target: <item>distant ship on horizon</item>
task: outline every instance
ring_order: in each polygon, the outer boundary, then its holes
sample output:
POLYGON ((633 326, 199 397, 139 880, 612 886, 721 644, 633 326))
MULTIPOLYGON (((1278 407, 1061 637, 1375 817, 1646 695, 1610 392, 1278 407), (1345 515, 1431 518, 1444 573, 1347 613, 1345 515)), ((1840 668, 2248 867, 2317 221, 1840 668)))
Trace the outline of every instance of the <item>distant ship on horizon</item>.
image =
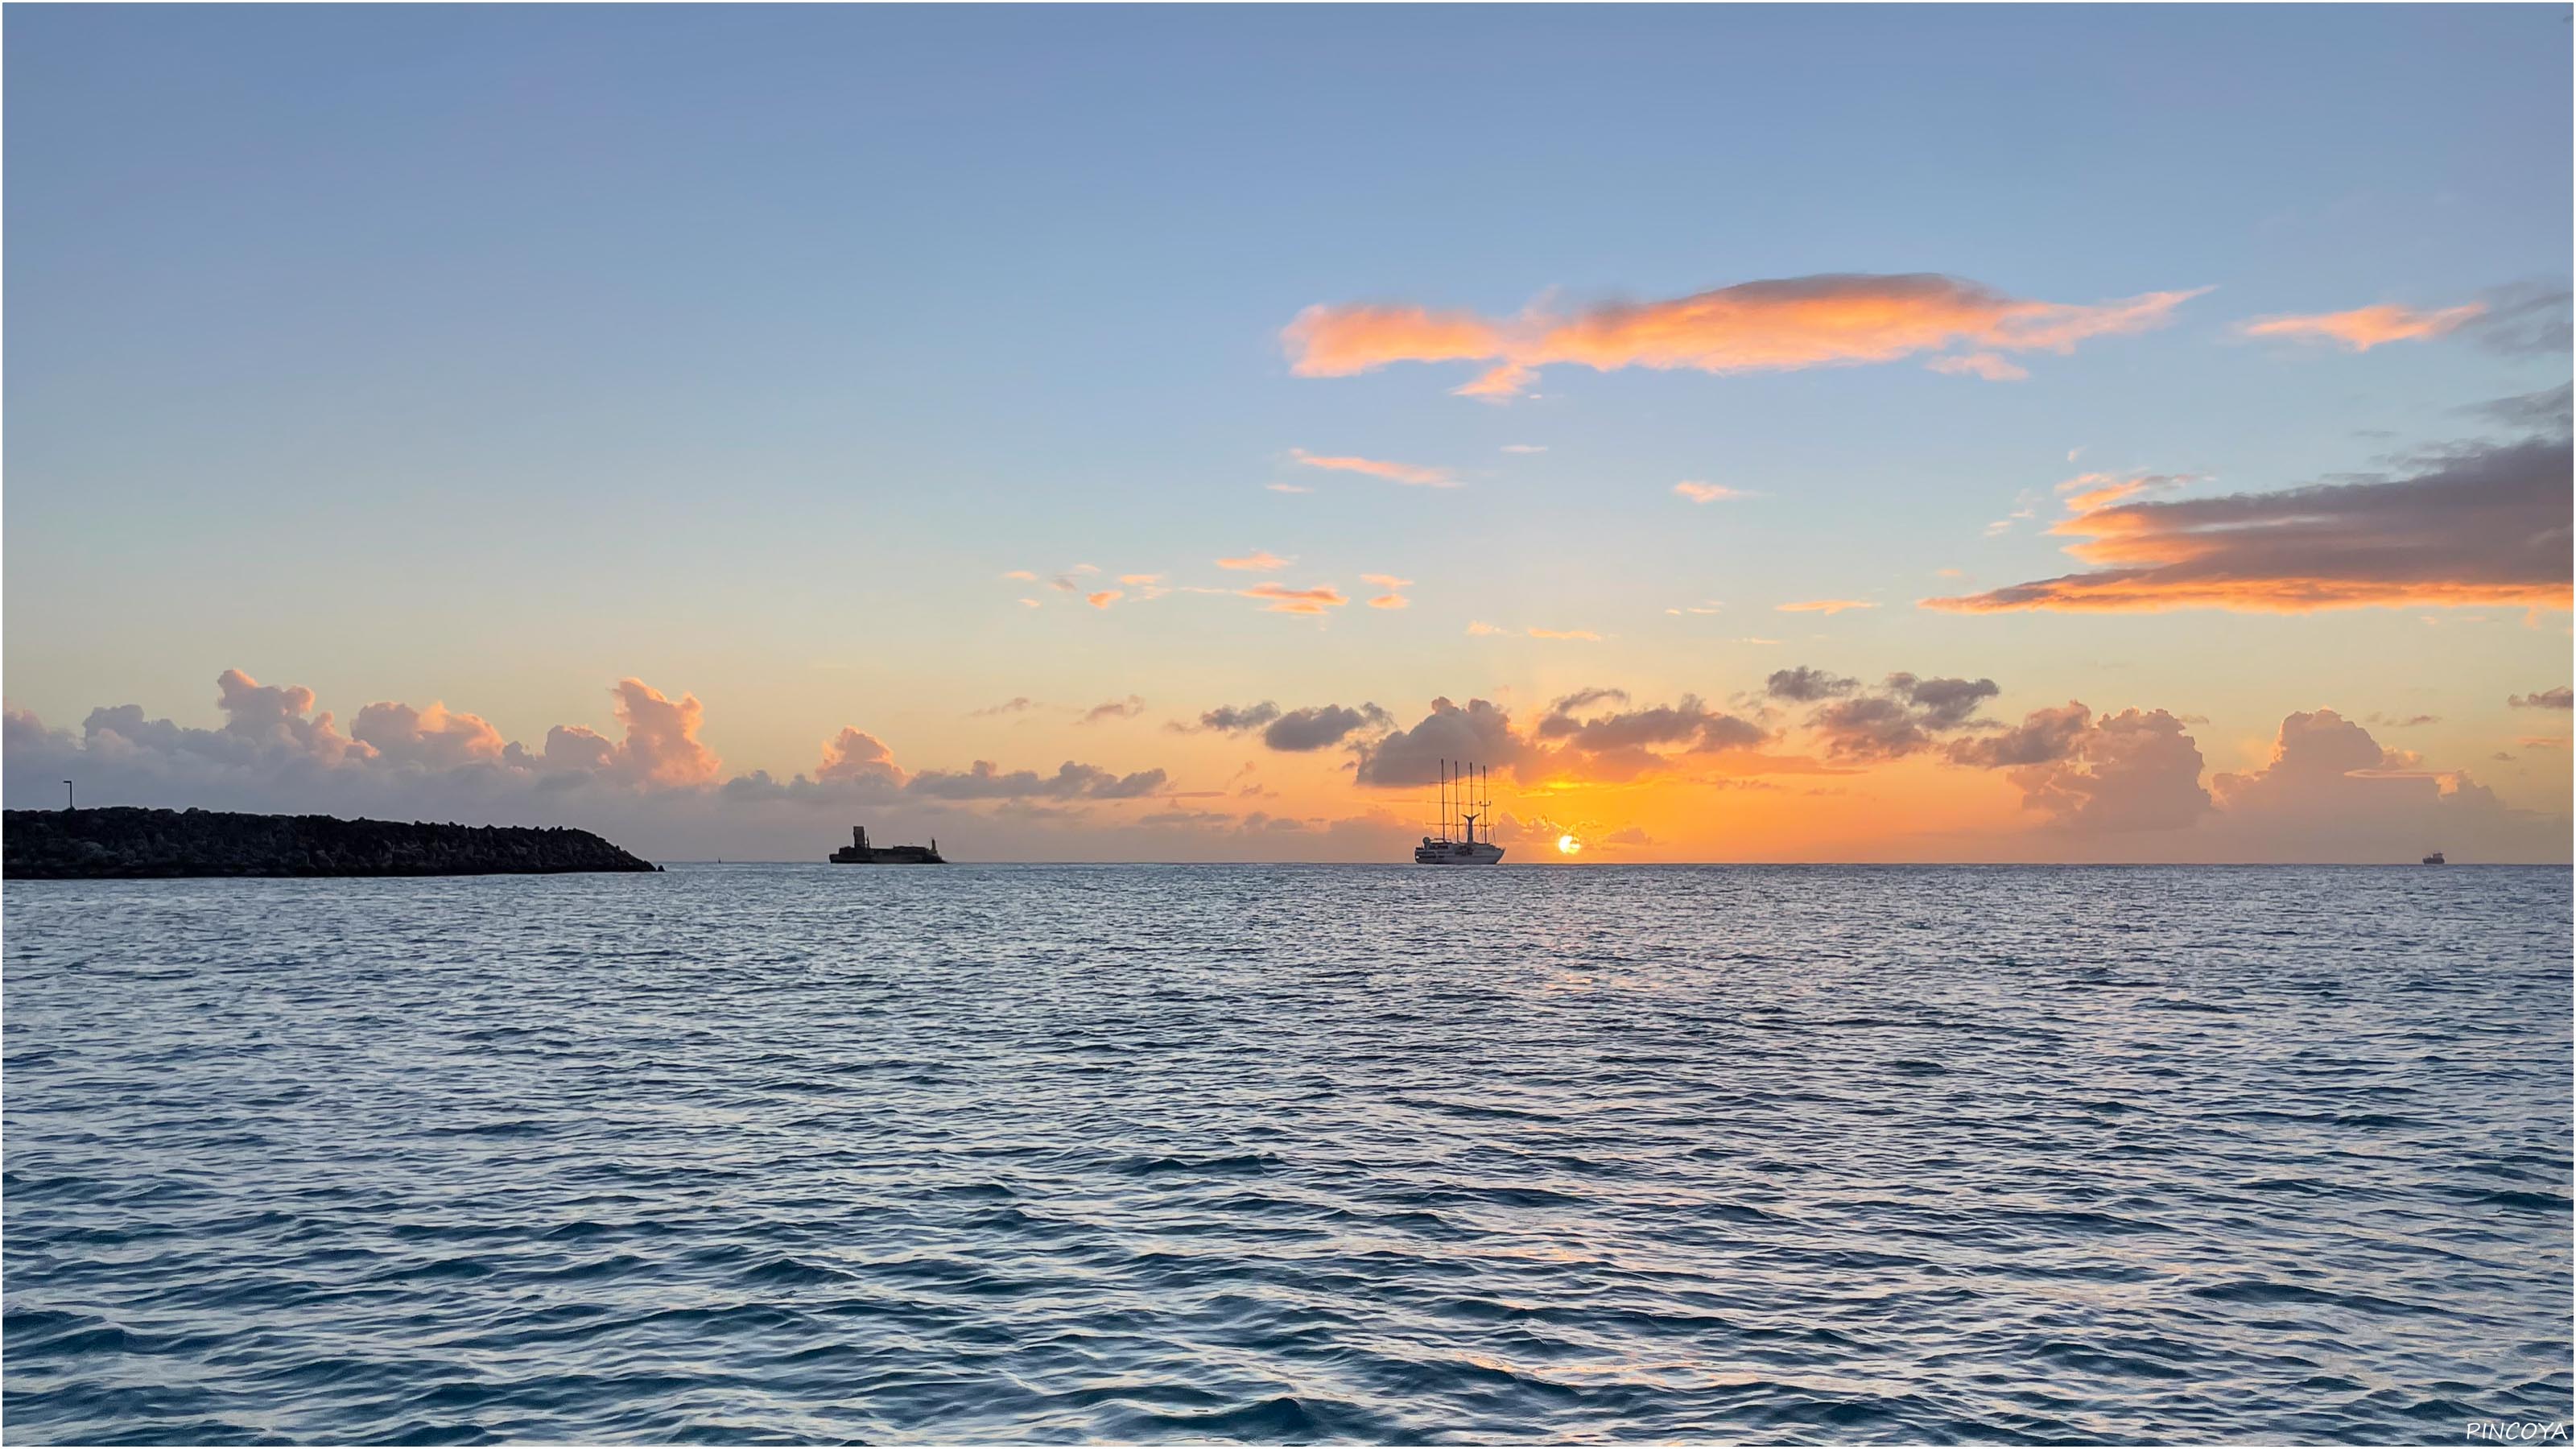
POLYGON ((928 846, 910 845, 870 846, 864 826, 852 826, 853 844, 836 850, 828 857, 829 863, 945 864, 934 838, 928 846))
POLYGON ((1491 801, 1482 787, 1490 775, 1471 762, 1460 768, 1445 760, 1441 762, 1440 822, 1437 835, 1426 835, 1414 853, 1415 863, 1437 865, 1488 865, 1498 863, 1506 852, 1491 841, 1491 801), (1478 821, 1485 821, 1484 839, 1478 836, 1478 821))

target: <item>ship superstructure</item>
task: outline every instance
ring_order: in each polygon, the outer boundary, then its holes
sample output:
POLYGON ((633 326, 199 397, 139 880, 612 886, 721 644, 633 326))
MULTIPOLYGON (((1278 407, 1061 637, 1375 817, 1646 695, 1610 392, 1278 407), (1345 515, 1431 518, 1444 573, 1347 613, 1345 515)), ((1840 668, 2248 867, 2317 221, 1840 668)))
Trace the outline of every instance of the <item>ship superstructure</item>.
POLYGON ((1505 850, 1492 842, 1492 804, 1489 793, 1489 772, 1472 763, 1459 764, 1443 760, 1440 766, 1439 826, 1436 835, 1426 835, 1414 853, 1415 863, 1438 865, 1486 865, 1500 862, 1505 850))

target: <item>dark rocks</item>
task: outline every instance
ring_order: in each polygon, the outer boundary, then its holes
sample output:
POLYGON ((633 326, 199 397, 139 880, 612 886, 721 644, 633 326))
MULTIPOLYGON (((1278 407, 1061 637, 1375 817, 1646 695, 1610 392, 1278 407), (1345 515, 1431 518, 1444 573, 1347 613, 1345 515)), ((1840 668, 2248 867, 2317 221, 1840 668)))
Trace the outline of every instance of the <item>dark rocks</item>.
POLYGON ((586 831, 562 828, 488 827, 216 812, 114 807, 0 812, 0 873, 9 878, 128 878, 206 876, 394 876, 654 871, 657 867, 586 831))

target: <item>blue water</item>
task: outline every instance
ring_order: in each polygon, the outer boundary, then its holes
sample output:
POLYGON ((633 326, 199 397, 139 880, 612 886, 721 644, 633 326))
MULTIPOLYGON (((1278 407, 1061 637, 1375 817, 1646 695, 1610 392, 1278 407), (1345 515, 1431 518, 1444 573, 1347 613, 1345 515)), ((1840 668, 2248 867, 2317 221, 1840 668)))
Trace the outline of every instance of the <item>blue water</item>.
POLYGON ((1539 869, 682 867, 653 877, 8 884, 5 915, 5 1416, 12 1441, 640 1439, 2448 1439, 2472 1419, 2570 1418, 2570 873, 2551 869, 1539 869))

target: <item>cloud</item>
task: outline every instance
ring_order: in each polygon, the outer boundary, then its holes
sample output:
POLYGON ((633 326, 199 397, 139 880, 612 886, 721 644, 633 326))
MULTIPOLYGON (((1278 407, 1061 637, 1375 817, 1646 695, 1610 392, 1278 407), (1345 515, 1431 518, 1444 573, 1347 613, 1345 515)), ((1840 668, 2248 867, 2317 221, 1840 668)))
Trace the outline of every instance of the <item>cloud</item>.
POLYGON ((2487 310, 2482 303, 2472 303, 2436 310, 2419 310, 2388 303, 2331 313, 2258 317, 2237 325, 2241 335, 2337 344, 2348 351, 2363 352, 2386 343, 2439 337, 2455 330, 2487 310))
POLYGON ((1387 574, 1362 574, 1361 578, 1365 582, 1393 590, 1398 590, 1411 587, 1415 581, 1387 574))
POLYGON ((1160 574, 1126 574, 1119 576, 1118 582, 1129 587, 1150 586, 1159 584, 1164 576, 1160 574))
POLYGON ((1409 607, 1409 599, 1402 594, 1388 593, 1371 597, 1367 602, 1370 607, 1380 609, 1400 609, 1409 607))
POLYGON ((1162 791, 1167 774, 1159 768, 1122 776, 1094 765, 1065 761, 1054 775, 1042 776, 1028 770, 1002 772, 993 762, 977 760, 964 772, 924 771, 914 776, 907 788, 909 793, 950 800, 1118 800, 1145 797, 1162 791))
POLYGON ((1027 696, 1017 696, 1009 700, 993 705, 978 708, 969 712, 969 717, 986 717, 1022 713, 1037 707, 1038 702, 1027 696))
POLYGON ((895 763, 891 749, 877 738, 853 727, 844 727, 834 739, 826 742, 814 778, 822 783, 856 785, 871 793, 890 794, 903 788, 907 781, 907 773, 895 763))
POLYGON ((1139 696, 1131 695, 1122 699, 1108 701, 1094 706, 1082 713, 1076 723, 1088 725, 1111 719, 1132 718, 1144 710, 1144 702, 1139 696))
POLYGON ((1307 308, 1281 334, 1294 374, 1309 377, 1349 376, 1399 362, 1477 362, 1485 369, 1457 392, 1490 400, 1509 397, 1535 383, 1541 367, 1568 363, 1608 371, 1629 367, 1722 374, 1889 362, 1964 348, 1934 365, 1985 372, 2017 371, 1999 353, 2071 350, 2084 339, 2160 328, 2194 291, 2165 291, 2086 306, 2016 299, 1977 283, 1937 274, 1829 274, 1749 282, 1661 302, 1605 303, 1563 312, 1536 303, 1510 319, 1407 305, 1320 305, 1307 308))
POLYGON ((2066 551, 2097 569, 1961 597, 1923 600, 1923 607, 1968 613, 2031 609, 2130 611, 2200 608, 2285 612, 2381 605, 2509 604, 2565 609, 2570 597, 2570 453, 2565 440, 2528 440, 2509 444, 2463 446, 2419 460, 2411 476, 2320 484, 2279 492, 2169 501, 2121 501, 2078 511, 2053 531, 2087 540, 2066 551))
POLYGON ((1039 577, 1034 572, 1022 569, 1007 572, 1001 576, 1007 580, 1027 581, 1034 582, 1039 577))
POLYGON ((1280 482, 1275 482, 1265 485, 1269 491, 1287 494, 1307 494, 1312 492, 1313 488, 1303 485, 1280 482))
MULTIPOLYGON (((2082 474, 2058 483, 2055 490, 2073 511, 2090 511, 2146 494, 2171 491, 2202 480, 2200 475, 2135 473, 2115 474, 2094 472, 2082 474)), ((2026 512, 2015 517, 2033 516, 2026 512)))
POLYGON ((683 694, 676 702, 631 676, 618 682, 612 689, 614 715, 625 728, 625 736, 611 762, 611 771, 635 782, 663 786, 693 786, 713 783, 722 768, 719 758, 696 738, 704 708, 693 694, 683 694))
POLYGON ((428 770, 445 770, 480 761, 494 761, 504 756, 508 744, 494 727, 476 715, 449 712, 437 701, 420 710, 399 703, 379 702, 363 706, 352 723, 351 737, 392 765, 415 765, 428 770))
POLYGON ((2091 724, 2091 711, 2079 702, 2071 702, 2065 706, 2035 711, 2026 716, 2023 725, 1993 735, 1954 741, 1946 749, 1947 758, 1957 764, 1988 768, 2031 765, 2058 761, 2070 755, 2091 724))
POLYGON ((1990 381, 2012 381, 2025 380, 2030 376, 2026 369, 1993 352, 1976 352, 1936 358, 1925 365, 1934 372, 1952 375, 1971 375, 1990 381))
POLYGON ((2017 728, 1984 739, 1953 742, 1948 752, 1954 762, 2008 770, 2008 778, 2023 792, 2023 808, 2044 813, 2051 829, 2088 834, 2178 829, 2196 824, 2215 807, 2199 779, 2204 760, 2178 718, 2166 711, 2129 709, 2094 722, 2086 706, 2074 703, 2033 712, 2017 728))
POLYGON ((1444 697, 1433 700, 1430 713, 1409 729, 1394 730, 1380 738, 1359 743, 1355 748, 1357 784, 1374 787, 1422 786, 1438 780, 1440 761, 1471 761, 1496 768, 1509 768, 1521 758, 1525 745, 1511 729, 1508 711, 1483 699, 1471 699, 1463 708, 1444 697))
POLYGON ((1830 615, 1849 610, 1865 610, 1878 608, 1876 602, 1839 599, 1821 599, 1785 603, 1774 606, 1777 612, 1818 612, 1830 615))
POLYGON ((2240 858, 2407 861, 2425 849, 2440 847, 2468 858, 2563 858, 2568 834, 2566 817, 2510 809, 2464 773, 2422 770, 2410 755, 2384 749, 2361 727, 2328 708, 2291 714, 2283 720, 2269 763, 2254 771, 2218 774, 2212 780, 2222 837, 2240 858))
POLYGON ((1215 560, 1218 567, 1230 570, 1266 572, 1275 571, 1293 564, 1294 559, 1275 555, 1265 550, 1258 550, 1246 555, 1215 560))
POLYGON ((1716 501, 1735 501, 1757 496, 1751 492, 1723 485, 1694 480, 1686 480, 1674 484, 1671 492, 1694 503, 1704 504, 1716 501))
POLYGON ((1347 737, 1364 730, 1392 729, 1395 720, 1384 710, 1371 702, 1354 709, 1331 705, 1293 710, 1275 717, 1263 731, 1263 744, 1274 750, 1286 752, 1311 752, 1342 743, 1347 737))
POLYGON ((1125 591, 1117 589, 1107 589, 1086 594, 1085 602, 1096 609, 1106 609, 1125 596, 1125 591))
POLYGON ((2439 723, 2441 717, 2430 714, 2418 714, 2402 717, 2374 713, 2366 718, 2366 723, 2392 728, 2417 728, 2439 723))
POLYGON ((2496 399, 2467 409, 2503 424, 2550 436, 2567 436, 2571 430, 2571 384, 2562 384, 2555 388, 2496 399))
POLYGON ((1878 691, 1825 703, 1809 716, 1808 727, 1823 738, 1828 756, 1848 760, 1894 760, 1935 745, 1936 736, 1969 726, 1976 707, 2001 692, 1992 679, 1924 678, 1901 672, 1889 675, 1878 691))
POLYGON ((1333 470, 1355 472, 1413 486, 1448 488, 1463 486, 1448 470, 1354 456, 1320 456, 1292 449, 1292 458, 1305 466, 1333 470))
POLYGON ((1510 454, 1539 454, 1549 451, 1545 445, 1509 444, 1501 446, 1500 451, 1510 454))
POLYGON ((1531 626, 1525 631, 1529 637, 1546 640, 1597 642, 1603 637, 1595 631, 1578 629, 1568 630, 1557 630, 1531 626))
MULTIPOLYGON (((1264 701, 1256 705, 1238 708, 1229 706, 1215 708, 1200 714, 1196 730, 1224 733, 1240 733, 1260 728, 1277 719, 1281 712, 1274 702, 1264 701)), ((1174 729, 1185 730, 1193 727, 1174 725, 1174 729)))
POLYGON ((1330 609, 1346 605, 1349 598, 1329 586, 1321 586, 1305 589, 1292 589, 1276 583, 1262 583, 1238 592, 1244 597, 1266 601, 1265 612, 1307 615, 1322 615, 1330 609))
POLYGON ((1466 627, 1465 633, 1474 636, 1490 636, 1506 634, 1510 631, 1483 621, 1471 621, 1466 627))
POLYGON ((2527 695, 2519 694, 2508 696, 2508 705, 2513 708, 2567 710, 2576 705, 2576 687, 2558 686, 2527 695))
POLYGON ((1769 732, 1751 721, 1709 709, 1697 696, 1684 694, 1676 705, 1597 711, 1595 705, 1627 705, 1630 697, 1622 690, 1593 687, 1554 700, 1534 728, 1532 737, 1543 748, 1518 763, 1517 770, 1526 779, 1537 770, 1601 781, 1624 781, 1670 767, 1679 756, 1748 749, 1769 741, 1769 732))
POLYGON ((1852 694, 1860 685, 1856 679, 1834 675, 1805 666, 1774 671, 1766 680, 1766 692, 1770 697, 1800 703, 1811 703, 1852 694))

